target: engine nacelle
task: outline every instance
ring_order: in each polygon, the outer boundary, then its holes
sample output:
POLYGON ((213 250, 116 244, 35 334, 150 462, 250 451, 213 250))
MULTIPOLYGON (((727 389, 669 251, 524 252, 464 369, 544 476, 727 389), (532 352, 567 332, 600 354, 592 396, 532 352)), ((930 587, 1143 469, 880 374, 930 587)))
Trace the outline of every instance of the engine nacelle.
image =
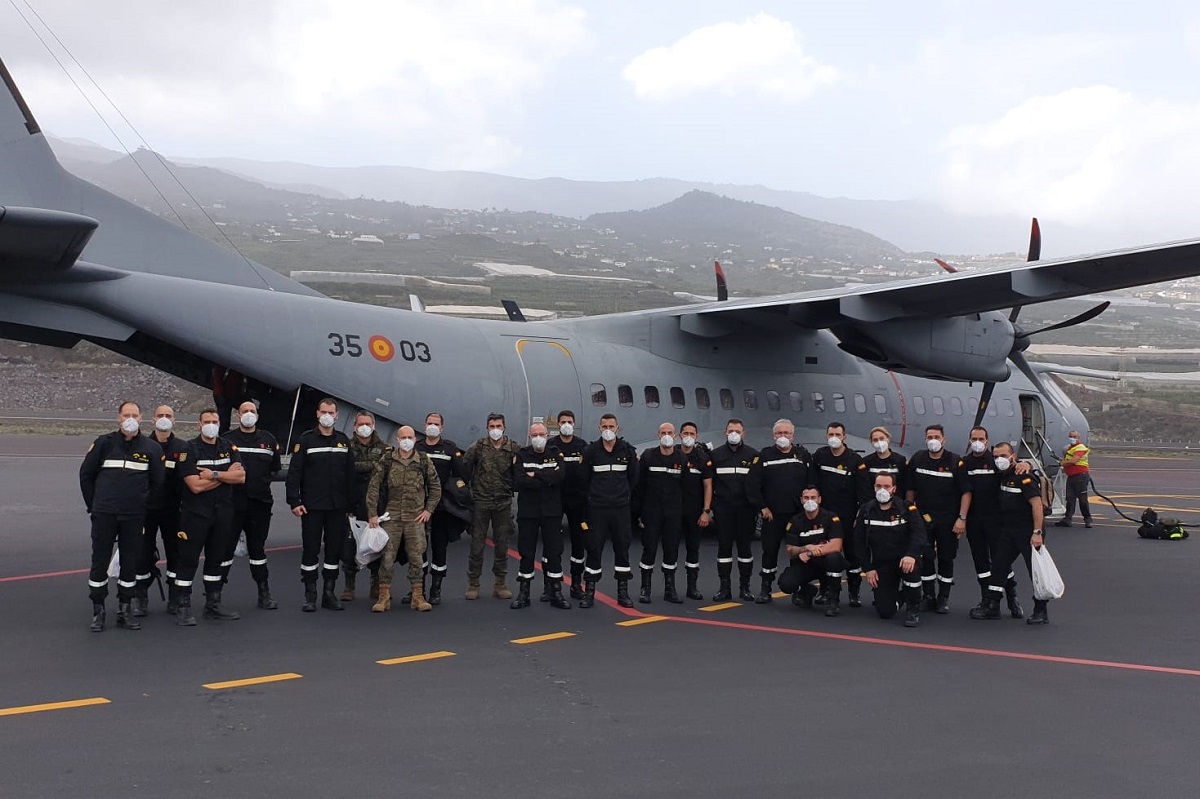
POLYGON ((929 378, 963 381, 1005 381, 1011 372, 1007 360, 1014 344, 1014 327, 1004 313, 992 311, 981 314, 955 317, 890 321, 841 325, 831 328, 843 350, 883 368, 929 378))

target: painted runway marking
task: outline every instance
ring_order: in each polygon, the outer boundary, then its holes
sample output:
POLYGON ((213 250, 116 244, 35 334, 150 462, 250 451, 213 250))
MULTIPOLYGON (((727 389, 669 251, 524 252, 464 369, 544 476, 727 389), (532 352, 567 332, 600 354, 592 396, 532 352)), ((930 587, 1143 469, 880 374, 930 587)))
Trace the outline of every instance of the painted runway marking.
POLYGON ((742 607, 741 603, 737 602, 728 602, 724 603, 706 606, 698 608, 699 611, 706 612, 714 612, 732 608, 742 607))
MULTIPOLYGON (((89 569, 74 569, 69 570, 32 574, 0 577, 0 583, 52 578, 65 576, 84 575, 89 574, 89 569)), ((301 549, 303 545, 289 545, 285 546, 265 548, 267 553, 297 550, 301 549)), ((159 565, 165 565, 165 561, 159 561, 159 565)), ((203 562, 203 556, 199 559, 203 562)))
POLYGON ((205 684, 201 687, 212 690, 219 690, 298 679, 303 676, 296 673, 282 673, 280 674, 270 675, 259 677, 205 684))
POLYGON ((91 706, 112 703, 106 698, 96 697, 92 698, 24 706, 5 708, 0 708, 0 716, 6 716, 91 706))
POLYGON ((632 619, 615 623, 616 626, 631 627, 668 620, 669 617, 660 615, 652 615, 644 617, 632 619))
POLYGON ((446 651, 433 652, 381 660, 375 662, 381 665, 396 665, 445 658, 455 656, 456 652, 446 651))
POLYGON ((559 632, 545 635, 514 639, 510 643, 524 645, 531 644, 577 636, 574 632, 559 632))

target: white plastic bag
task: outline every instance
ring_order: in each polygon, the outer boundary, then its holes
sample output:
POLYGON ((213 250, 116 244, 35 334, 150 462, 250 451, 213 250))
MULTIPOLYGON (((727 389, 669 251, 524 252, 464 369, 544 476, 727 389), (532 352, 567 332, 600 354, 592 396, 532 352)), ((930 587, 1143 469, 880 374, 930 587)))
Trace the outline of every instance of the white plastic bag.
POLYGON ((351 530, 356 543, 356 562, 361 568, 379 558, 389 539, 386 531, 381 527, 372 527, 365 521, 361 521, 352 517, 350 520, 351 530))
POLYGON ((1061 576, 1046 546, 1032 550, 1031 567, 1032 580, 1034 591, 1034 598, 1038 600, 1058 600, 1064 595, 1065 587, 1061 576))
POLYGON ((244 531, 240 535, 233 554, 236 557, 248 557, 248 547, 244 531))
POLYGON ((119 549, 115 548, 107 570, 108 577, 116 579, 119 578, 120 572, 119 549))

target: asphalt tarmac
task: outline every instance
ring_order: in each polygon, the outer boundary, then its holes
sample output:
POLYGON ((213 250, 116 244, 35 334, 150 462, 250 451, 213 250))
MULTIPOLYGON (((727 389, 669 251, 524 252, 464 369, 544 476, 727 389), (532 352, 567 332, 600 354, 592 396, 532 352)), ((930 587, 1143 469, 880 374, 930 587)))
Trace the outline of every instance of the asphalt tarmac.
MULTIPOLYGON (((246 562, 236 562, 224 603, 244 618, 178 629, 152 589, 151 613, 138 633, 114 629, 115 585, 109 600, 109 630, 93 635, 87 593, 88 525, 76 481, 85 438, 0 436, 0 797, 84 795, 445 796, 734 796, 815 795, 1065 796, 1192 795, 1200 784, 1195 746, 1200 708, 1200 628, 1195 621, 1200 541, 1144 541, 1106 505, 1095 504, 1096 528, 1050 529, 1048 542, 1068 587, 1045 628, 1010 619, 982 623, 966 617, 979 595, 972 579, 959 580, 948 616, 926 613, 918 630, 878 619, 869 606, 829 619, 780 599, 769 605, 666 604, 656 573, 654 603, 621 610, 607 596, 591 610, 556 611, 541 603, 519 612, 497 599, 464 600, 466 539, 452 545, 442 605, 422 615, 401 607, 376 615, 362 598, 342 612, 300 613, 299 526, 277 495, 269 564, 278 611, 257 610, 246 562)), ((1132 517, 1148 504, 1200 524, 1200 458, 1138 458, 1093 456, 1094 480, 1132 517)), ((715 542, 705 541, 701 590, 715 592, 715 542)), ((1020 574, 1022 602, 1030 610, 1028 577, 1020 574)), ((616 590, 607 563, 601 592, 616 590)), ((972 570, 964 545, 958 571, 972 570)))

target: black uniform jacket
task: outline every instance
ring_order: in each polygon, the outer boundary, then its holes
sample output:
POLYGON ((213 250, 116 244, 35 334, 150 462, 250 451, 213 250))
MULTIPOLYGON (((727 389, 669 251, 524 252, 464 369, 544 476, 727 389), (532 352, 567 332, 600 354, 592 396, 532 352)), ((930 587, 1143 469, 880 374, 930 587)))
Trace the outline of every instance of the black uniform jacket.
POLYGON ((274 435, 265 430, 257 429, 252 432, 242 432, 239 428, 226 433, 224 437, 238 453, 246 475, 245 484, 232 486, 235 505, 242 507, 248 498, 269 505, 273 503, 271 484, 274 475, 281 471, 281 458, 279 445, 274 435))
POLYGON ((517 492, 517 518, 562 517, 561 485, 565 476, 561 453, 547 445, 544 451, 539 453, 530 446, 519 449, 513 467, 513 482, 517 492))
POLYGON ((355 481, 355 470, 348 437, 338 430, 327 436, 314 429, 304 432, 294 446, 286 483, 287 504, 293 508, 302 505, 311 510, 349 510, 352 506, 355 481))
POLYGON ((127 441, 121 431, 117 430, 97 438, 88 450, 79 472, 81 491, 88 512, 121 515, 143 515, 151 498, 161 490, 165 475, 162 450, 157 442, 140 433, 127 441))

